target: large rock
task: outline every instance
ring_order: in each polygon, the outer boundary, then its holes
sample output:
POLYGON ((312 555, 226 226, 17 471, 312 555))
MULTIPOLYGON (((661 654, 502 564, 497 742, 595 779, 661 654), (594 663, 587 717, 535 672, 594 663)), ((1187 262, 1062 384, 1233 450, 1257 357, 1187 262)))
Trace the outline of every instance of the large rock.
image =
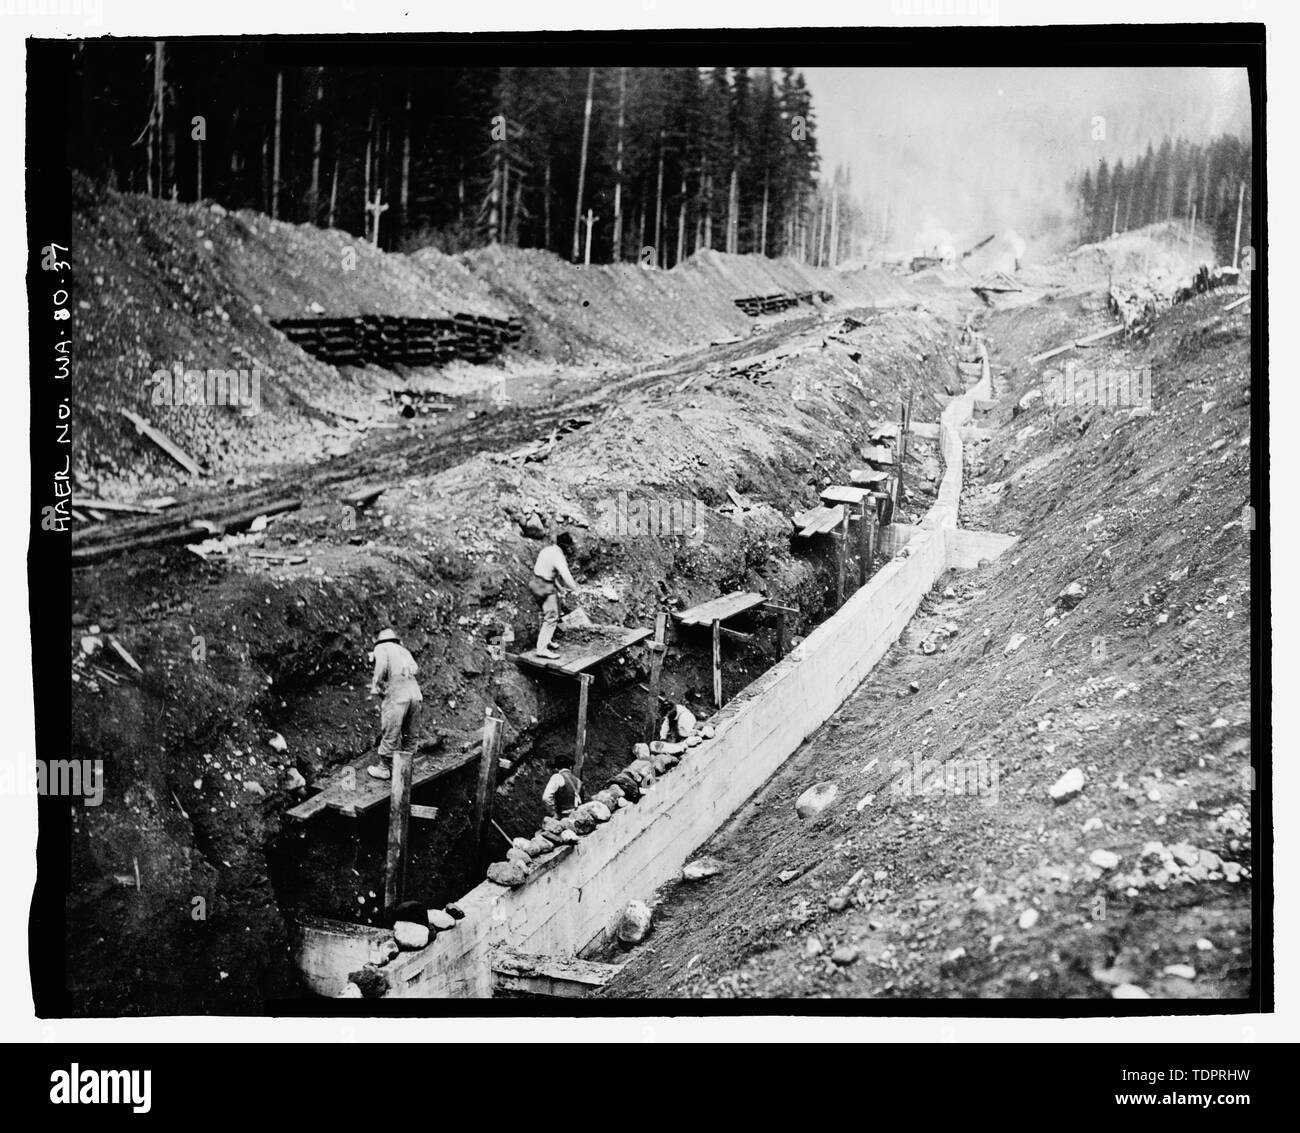
POLYGON ((643 760, 648 761, 651 754, 650 746, 643 742, 634 744, 632 752, 634 760, 643 760))
POLYGON ((603 789, 594 794, 590 801, 599 803, 612 810, 617 801, 617 797, 607 789, 603 789))
POLYGON ((393 913, 393 921, 405 921, 417 924, 427 924, 427 916, 425 907, 418 902, 412 901, 403 901, 396 906, 393 913))
POLYGON ((650 908, 642 901, 634 900, 625 908, 617 928, 617 939, 624 945, 630 947, 642 942, 649 934, 652 924, 652 914, 650 908))
POLYGON ((656 775, 663 775, 677 765, 680 760, 677 756, 670 754, 660 754, 654 758, 652 765, 654 771, 656 775))
POLYGON ((573 812, 574 831, 580 835, 586 835, 595 829, 598 824, 596 819, 590 811, 583 807, 573 812))
POLYGON ((541 831, 545 834, 553 834, 558 838, 564 829, 560 821, 555 818, 547 815, 543 820, 541 831))
POLYGON ((1078 605, 1086 595, 1087 589, 1077 581, 1073 581, 1059 592, 1057 602, 1064 609, 1071 609, 1078 605))
POLYGON ((796 802, 796 811, 799 817, 803 819, 813 818, 819 815, 834 802, 838 795, 838 785, 830 780, 815 785, 804 792, 796 802))
POLYGON ((614 782, 623 792, 624 797, 633 802, 637 801, 641 796, 640 783, 624 770, 615 777, 614 782))
POLYGON ((520 837, 516 838, 512 839, 512 846, 527 853, 529 852, 528 847, 531 840, 520 837))
POLYGON ((1084 773, 1077 767, 1069 770, 1057 780, 1049 790, 1050 797, 1059 805, 1075 797, 1082 791, 1085 784, 1084 773))
POLYGON ((527 880, 528 874, 527 869, 517 862, 506 861, 492 863, 487 869, 487 879, 495 883, 507 887, 516 887, 523 884, 527 880))
POLYGON ((561 839, 561 844, 570 844, 577 843, 580 839, 576 831, 572 829, 567 829, 562 832, 561 839))
POLYGON ((430 908, 426 913, 427 920, 432 928, 440 932, 452 929, 457 925, 457 918, 444 911, 430 908))
POLYGON ((612 815, 612 811, 610 807, 601 802, 594 800, 587 805, 589 812, 596 822, 601 823, 608 822, 612 815))
POLYGON ((404 951, 412 951, 422 949, 428 945, 430 938, 430 931, 427 924, 420 924, 409 921, 399 921, 394 924, 393 930, 395 938, 400 949, 404 951))
POLYGON ((531 855, 525 850, 515 846, 512 846, 505 855, 506 861, 517 864, 526 869, 531 863, 531 855))
POLYGON ((379 998, 385 995, 389 988, 387 975, 372 965, 367 965, 360 969, 351 973, 348 978, 350 983, 357 985, 363 998, 379 998))
POLYGON ((692 881, 701 880, 715 875, 721 871, 723 864, 716 859, 708 856, 697 859, 687 864, 682 871, 682 875, 685 880, 692 881))
POLYGON ((653 765, 648 758, 636 760, 625 768, 625 773, 630 776, 639 784, 643 786, 654 779, 653 765))
POLYGON ((535 858, 551 852, 554 848, 552 843, 545 837, 539 834, 532 839, 528 845, 527 852, 531 857, 535 858))

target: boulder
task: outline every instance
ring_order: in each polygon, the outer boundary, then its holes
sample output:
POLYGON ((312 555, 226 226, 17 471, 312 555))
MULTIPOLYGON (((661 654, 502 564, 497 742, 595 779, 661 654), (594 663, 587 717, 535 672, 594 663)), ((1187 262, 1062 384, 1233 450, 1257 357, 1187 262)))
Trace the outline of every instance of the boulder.
POLYGON ((838 785, 830 780, 815 785, 804 792, 796 802, 796 811, 799 817, 803 819, 813 818, 819 815, 834 802, 838 795, 838 785))
POLYGON ((1073 581, 1058 594, 1057 602, 1064 609, 1071 609, 1078 605, 1086 595, 1087 589, 1077 581, 1073 581))
POLYGON ((408 921, 396 921, 393 929, 395 938, 400 949, 404 951, 412 951, 422 949, 428 945, 430 938, 430 932, 427 925, 408 921))
POLYGON ((396 940, 387 939, 375 947, 372 953, 370 963, 381 967, 396 958, 400 950, 396 940))
POLYGON ((624 771, 639 784, 644 785, 653 778, 653 767, 649 759, 638 759, 629 765, 624 771))
POLYGON ((574 827, 573 821, 571 816, 567 816, 559 820, 559 824, 562 830, 567 830, 572 831, 574 827))
POLYGON ((687 748, 692 748, 702 743, 703 741, 700 735, 691 735, 685 739, 684 743, 687 748))
POLYGON ((1072 768, 1059 778, 1049 790, 1050 797, 1059 805, 1078 795, 1082 790, 1085 784, 1084 774, 1078 767, 1072 768))
POLYGON ((603 803, 598 801, 593 801, 587 804, 590 813, 597 823, 603 823, 609 821, 612 814, 611 808, 603 803))
POLYGON ((531 856, 526 850, 513 846, 507 852, 505 856, 507 861, 517 864, 526 869, 531 863, 531 856))
POLYGON ((441 910, 429 909, 426 913, 427 921, 433 929, 440 932, 452 929, 457 925, 457 919, 449 913, 441 910))
POLYGON ((641 794, 639 783, 624 770, 616 776, 614 781, 623 792, 624 797, 633 802, 637 801, 641 794))
POLYGON ((570 844, 579 842, 579 836, 573 829, 567 829, 562 832, 561 838, 562 844, 570 844))
POLYGON ((338 998, 362 998, 363 994, 360 987, 356 983, 349 981, 338 998))
POLYGON ((598 824, 596 819, 589 810, 575 810, 573 815, 574 829, 578 835, 586 835, 595 829, 598 824))
POLYGON ((678 764, 679 759, 672 755, 662 754, 655 757, 652 766, 653 770, 657 776, 665 774, 678 764))
POLYGON ((464 919, 465 915, 464 911, 457 904, 449 904, 445 907, 444 911, 455 919, 458 920, 464 919))
POLYGON ((625 947, 631 947, 643 941, 649 934, 652 924, 652 914, 650 909, 643 901, 633 900, 628 904, 619 921, 617 928, 617 938, 625 947))
POLYGON ((551 852, 554 847, 552 842, 544 836, 539 834, 534 837, 529 843, 527 851, 531 857, 535 858, 551 852))
POLYGON ((618 796, 613 795, 608 789, 604 789, 595 793, 592 797, 590 801, 602 804, 607 808, 611 809, 615 806, 618 796))
POLYGON ((487 873, 488 880, 505 887, 516 887, 523 884, 526 880, 528 875, 526 867, 514 861, 493 862, 488 868, 487 873))
POLYGON ((638 743, 633 746, 632 753, 635 760, 649 760, 651 753, 650 745, 643 743, 638 743))
POLYGON ((547 815, 543 820, 541 831, 545 834, 553 834, 558 838, 564 828, 558 819, 547 815))
POLYGON ((1092 864, 1104 870, 1112 870, 1119 865, 1120 859, 1118 855, 1111 851, 1099 848, 1091 853, 1089 859, 1092 864))
POLYGON ((705 856, 688 863, 682 870, 682 876, 684 880, 693 881, 702 880, 715 875, 721 871, 723 865, 716 858, 705 856))
POLYGON ((349 974, 348 981, 359 988, 361 996, 365 998, 379 998, 385 995, 389 988, 387 975, 372 965, 367 965, 362 968, 349 974))
POLYGON ((512 846, 527 853, 530 840, 520 837, 512 839, 512 846))
POLYGON ((616 801, 624 797, 625 793, 622 787, 617 782, 611 782, 604 790, 616 801))

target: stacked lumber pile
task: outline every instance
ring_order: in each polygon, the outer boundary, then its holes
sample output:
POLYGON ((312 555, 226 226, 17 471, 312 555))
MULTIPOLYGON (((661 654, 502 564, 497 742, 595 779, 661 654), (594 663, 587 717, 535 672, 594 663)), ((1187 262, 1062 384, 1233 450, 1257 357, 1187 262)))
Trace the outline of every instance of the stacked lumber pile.
POLYGON ((479 363, 491 361, 507 345, 520 341, 525 329, 517 317, 502 319, 484 315, 459 314, 441 318, 366 315, 349 318, 297 318, 272 321, 273 325, 311 356, 332 365, 376 365, 390 369, 394 365, 439 365, 458 359, 479 363))
POLYGON ((826 291, 808 291, 796 293, 776 293, 767 295, 746 297, 733 300, 734 304, 746 314, 752 317, 782 311, 803 303, 812 303, 815 298, 828 303, 833 297, 831 293, 826 291))

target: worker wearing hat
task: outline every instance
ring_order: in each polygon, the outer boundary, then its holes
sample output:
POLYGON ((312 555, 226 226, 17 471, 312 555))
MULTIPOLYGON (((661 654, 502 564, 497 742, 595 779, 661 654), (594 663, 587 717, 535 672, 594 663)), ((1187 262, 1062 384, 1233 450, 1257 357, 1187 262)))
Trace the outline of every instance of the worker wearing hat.
POLYGON ((414 748, 414 735, 422 707, 422 693, 415 678, 418 666, 411 653, 402 645, 396 631, 386 627, 376 638, 374 650, 374 670, 370 690, 373 695, 383 695, 381 710, 381 737, 378 749, 379 763, 368 768, 368 774, 380 779, 391 779, 391 771, 383 762, 391 762, 393 753, 398 750, 410 754, 414 748))
POLYGON ((575 592, 580 589, 570 572, 566 556, 574 554, 575 543, 571 534, 563 531, 553 543, 542 548, 537 557, 529 583, 530 590, 542 614, 535 650, 536 656, 557 660, 560 654, 552 647, 551 642, 559 621, 560 604, 559 593, 561 587, 575 592))

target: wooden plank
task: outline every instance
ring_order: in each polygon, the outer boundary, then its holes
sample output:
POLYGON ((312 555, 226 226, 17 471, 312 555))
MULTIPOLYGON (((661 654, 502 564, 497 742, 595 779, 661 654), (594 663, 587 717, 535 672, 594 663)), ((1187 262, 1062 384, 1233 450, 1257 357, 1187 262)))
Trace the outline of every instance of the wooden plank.
POLYGON ((830 533, 842 524, 847 514, 844 505, 836 505, 828 509, 818 524, 818 533, 830 533))
POLYGON ((712 624, 712 664, 713 686, 715 707, 719 708, 723 706, 722 674, 721 661, 721 622, 715 620, 712 624))
POLYGON ((531 651, 518 654, 506 654, 511 660, 538 668, 573 676, 649 637, 653 631, 647 628, 628 629, 620 626, 597 626, 589 628, 603 632, 604 641, 572 645, 562 642, 553 646, 561 655, 557 660, 540 657, 531 651))
POLYGON ((822 489, 821 498, 828 506, 838 503, 859 505, 870 495, 869 490, 862 487, 852 486, 833 485, 822 489))
POLYGON ((488 707, 485 714, 479 758, 479 766, 475 797, 474 822, 478 859, 480 863, 486 863, 489 856, 488 844, 492 821, 492 805, 494 797, 498 765, 497 746, 500 724, 488 707))
POLYGON ((410 818, 431 821, 437 818, 439 811, 439 807, 419 804, 411 804, 409 810, 410 818))
POLYGON ((120 512, 137 514, 154 515, 159 514, 160 508, 143 504, 139 504, 74 496, 72 506, 89 510, 92 509, 105 512, 120 512))
MULTIPOLYGON (((296 821, 304 821, 328 808, 352 817, 366 813, 389 799, 391 794, 390 781, 376 779, 368 775, 366 768, 376 762, 374 752, 367 752, 334 772, 324 790, 285 812, 287 817, 296 821)), ((412 765, 412 788, 417 788, 473 762, 476 757, 474 752, 422 752, 415 756, 412 765)))
POLYGON ((776 630, 776 655, 778 659, 782 658, 785 652, 786 626, 786 619, 787 609, 782 606, 775 607, 777 611, 776 630))
POLYGON ((735 591, 712 599, 698 606, 674 613, 674 617, 680 624, 689 626, 709 624, 715 620, 727 620, 764 603, 767 599, 760 593, 755 592, 735 591))
POLYGON ((201 470, 198 464, 164 434, 142 417, 125 409, 119 411, 134 425, 138 432, 152 441, 177 463, 192 475, 201 475, 201 470))
POLYGON ((574 775, 581 780, 585 758, 587 731, 587 722, 590 686, 594 678, 592 674, 583 672, 577 675, 579 683, 579 695, 577 713, 577 724, 575 742, 574 775))
POLYGON ((397 905, 403 900, 408 852, 409 814, 413 756, 401 748, 393 753, 391 778, 390 811, 385 872, 384 907, 390 916, 397 905))
POLYGON ((869 573, 868 542, 868 530, 871 520, 868 509, 868 502, 865 497, 860 503, 860 513, 858 519, 859 588, 865 586, 869 573))
POLYGON ((374 501, 380 495, 388 489, 388 484, 360 488, 342 497, 342 502, 354 507, 363 507, 374 501))
POLYGON ((850 470, 850 477, 854 485, 869 486, 882 484, 888 480, 889 473, 874 469, 850 470))
POLYGON ((887 447, 883 446, 868 445, 863 447, 862 456, 870 463, 875 464, 892 465, 895 461, 894 453, 887 447))
POLYGON ((1229 312, 1234 310, 1251 300, 1251 296, 1248 294, 1228 304, 1221 309, 1225 312, 1229 312))
POLYGON ((608 985, 621 970, 621 965, 610 964, 565 957, 526 953, 501 946, 493 950, 491 965, 496 989, 522 992, 528 994, 561 997, 585 996, 608 985))
POLYGON ((655 739, 655 727, 658 716, 658 704, 661 686, 662 669, 666 650, 665 639, 668 619, 666 613, 661 612, 656 615, 656 623, 654 639, 650 646, 651 655, 647 705, 643 738, 646 743, 655 739))
POLYGON ((836 582, 837 608, 843 605, 845 589, 847 533, 847 522, 848 516, 846 511, 844 523, 835 533, 836 547, 836 582))

